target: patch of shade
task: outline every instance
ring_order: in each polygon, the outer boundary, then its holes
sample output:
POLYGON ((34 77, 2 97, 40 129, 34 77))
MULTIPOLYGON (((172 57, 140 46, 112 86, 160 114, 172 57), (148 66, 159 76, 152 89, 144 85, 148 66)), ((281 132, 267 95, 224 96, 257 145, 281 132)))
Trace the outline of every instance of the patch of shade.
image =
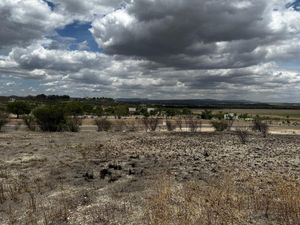
POLYGON ((46 4, 47 2, 48 7, 53 11, 55 7, 55 4, 53 2, 45 0, 43 0, 46 4))
POLYGON ((297 1, 291 2, 287 4, 286 5, 287 8, 292 8, 297 11, 300 11, 300 0, 295 0, 297 1))
POLYGON ((69 44, 69 49, 72 50, 87 50, 97 52, 95 51, 100 51, 100 50, 97 44, 94 39, 94 38, 92 34, 89 30, 91 27, 91 22, 83 23, 77 21, 73 23, 66 26, 62 29, 57 29, 56 31, 61 37, 65 37, 72 38, 73 42, 69 44))

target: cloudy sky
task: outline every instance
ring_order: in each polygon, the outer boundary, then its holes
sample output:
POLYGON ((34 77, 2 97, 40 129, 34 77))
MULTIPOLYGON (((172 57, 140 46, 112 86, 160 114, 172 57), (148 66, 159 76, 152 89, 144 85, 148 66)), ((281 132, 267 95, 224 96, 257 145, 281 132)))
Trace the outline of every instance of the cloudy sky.
POLYGON ((76 96, 135 97, 158 99, 212 98, 219 99, 240 99, 260 101, 300 102, 300 1, 278 0, 93 0, 86 1, 77 0, 0 0, 0 95, 66 94, 76 96))

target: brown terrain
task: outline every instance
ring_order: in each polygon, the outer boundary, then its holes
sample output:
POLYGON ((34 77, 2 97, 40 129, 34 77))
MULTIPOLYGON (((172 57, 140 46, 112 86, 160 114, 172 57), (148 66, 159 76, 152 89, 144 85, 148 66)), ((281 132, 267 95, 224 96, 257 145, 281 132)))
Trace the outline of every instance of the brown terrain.
POLYGON ((88 225, 101 224, 241 224, 273 224, 300 225, 300 138, 296 135, 269 135, 265 138, 256 133, 251 133, 247 138, 246 144, 242 144, 234 132, 217 133, 129 132, 101 132, 51 133, 14 131, 0 134, 0 224, 40 224, 44 225, 57 224, 84 224, 88 225))

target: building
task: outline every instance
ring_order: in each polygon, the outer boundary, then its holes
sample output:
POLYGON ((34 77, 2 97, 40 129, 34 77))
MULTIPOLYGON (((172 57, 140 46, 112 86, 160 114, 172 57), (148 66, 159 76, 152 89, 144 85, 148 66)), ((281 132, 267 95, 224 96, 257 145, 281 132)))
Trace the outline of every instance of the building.
POLYGON ((130 107, 128 108, 129 114, 133 114, 137 112, 137 109, 133 107, 130 107))

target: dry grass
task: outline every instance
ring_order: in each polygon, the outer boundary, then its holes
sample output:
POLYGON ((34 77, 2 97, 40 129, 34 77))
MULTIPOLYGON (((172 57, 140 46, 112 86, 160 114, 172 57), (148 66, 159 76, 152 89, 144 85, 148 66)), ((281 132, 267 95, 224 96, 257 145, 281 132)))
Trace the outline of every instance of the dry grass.
POLYGON ((215 225, 248 224, 253 220, 262 221, 258 224, 300 225, 300 184, 295 181, 289 181, 279 180, 275 185, 274 190, 270 190, 266 187, 265 189, 259 189, 254 180, 250 182, 248 187, 243 187, 242 190, 235 184, 230 176, 226 176, 220 181, 212 181, 208 184, 197 182, 188 182, 184 184, 178 184, 166 176, 159 180, 154 189, 146 200, 145 215, 145 221, 152 225, 167 225, 192 224, 215 225))

